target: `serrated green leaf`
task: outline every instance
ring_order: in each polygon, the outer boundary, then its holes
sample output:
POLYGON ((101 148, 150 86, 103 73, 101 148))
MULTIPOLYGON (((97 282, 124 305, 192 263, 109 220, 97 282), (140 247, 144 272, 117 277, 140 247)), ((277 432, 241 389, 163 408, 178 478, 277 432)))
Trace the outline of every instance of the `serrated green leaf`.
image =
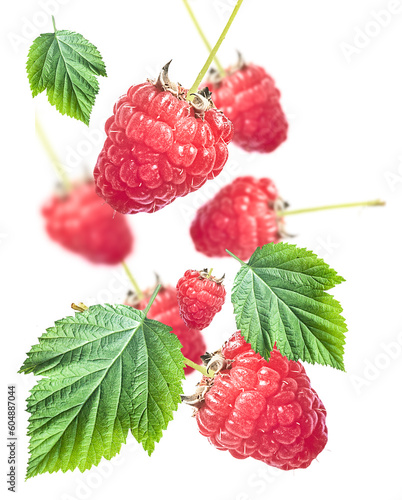
POLYGON ((182 391, 181 381, 184 377, 184 361, 179 340, 166 325, 146 318, 144 312, 125 305, 96 305, 83 312, 56 322, 39 340, 39 344, 33 347, 20 371, 44 376, 32 390, 28 400, 27 410, 32 414, 29 419, 30 451, 27 478, 46 472, 73 470, 78 467, 82 471, 98 464, 103 456, 108 460, 118 453, 130 430, 136 439, 150 455, 177 409, 182 391))
POLYGON ((257 249, 248 263, 244 263, 236 276, 232 292, 232 300, 236 317, 237 326, 255 351, 260 353, 264 358, 268 359, 275 343, 282 354, 291 359, 323 364, 344 370, 343 358, 346 328, 345 319, 341 316, 342 306, 326 291, 345 280, 312 252, 286 243, 271 243, 257 249))
POLYGON ((105 66, 101 56, 97 48, 80 34, 65 30, 42 34, 36 38, 30 48, 26 68, 33 97, 46 90, 49 102, 54 105, 61 114, 66 114, 83 122, 88 125, 90 114, 99 90, 99 85, 96 76, 107 76, 105 66))

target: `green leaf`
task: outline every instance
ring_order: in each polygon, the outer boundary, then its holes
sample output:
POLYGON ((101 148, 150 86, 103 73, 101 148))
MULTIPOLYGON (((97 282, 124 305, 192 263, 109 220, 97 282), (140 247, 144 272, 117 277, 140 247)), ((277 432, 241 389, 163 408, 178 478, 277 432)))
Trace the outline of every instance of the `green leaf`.
POLYGON ((251 257, 248 263, 244 263, 236 276, 232 292, 232 300, 236 317, 237 326, 255 351, 260 353, 264 358, 268 359, 275 343, 282 354, 289 359, 306 361, 310 363, 318 363, 344 370, 343 358, 345 338, 344 334, 347 330, 344 318, 341 316, 342 308, 338 301, 325 292, 345 280, 312 252, 286 243, 271 243, 257 249, 251 257))
POLYGON ((59 31, 52 33, 41 34, 33 43, 30 48, 26 68, 33 97, 46 90, 49 102, 54 105, 61 114, 66 114, 83 122, 88 125, 91 111, 97 94, 99 90, 99 85, 96 76, 107 76, 104 62, 97 48, 80 34, 65 30, 59 31))
POLYGON ((102 457, 109 459, 118 453, 130 429, 135 438, 150 455, 177 409, 182 391, 181 381, 184 377, 184 361, 179 340, 166 325, 146 318, 144 312, 125 305, 96 305, 83 312, 56 322, 39 340, 39 344, 33 347, 20 371, 26 373, 32 372, 43 377, 32 390, 28 399, 30 450, 27 478, 46 472, 73 470, 78 467, 82 471, 98 464, 102 457))

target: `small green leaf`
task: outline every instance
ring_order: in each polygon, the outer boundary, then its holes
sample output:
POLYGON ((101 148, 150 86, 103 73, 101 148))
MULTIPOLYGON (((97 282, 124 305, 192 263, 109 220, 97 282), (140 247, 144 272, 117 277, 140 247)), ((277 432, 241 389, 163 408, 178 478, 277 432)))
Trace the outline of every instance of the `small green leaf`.
POLYGON ((345 280, 312 252, 286 243, 270 243, 256 250, 248 263, 244 263, 236 276, 232 292, 232 300, 236 317, 237 326, 255 351, 260 353, 264 358, 268 359, 275 343, 282 354, 291 359, 323 364, 344 370, 343 358, 346 327, 345 321, 341 314, 342 308, 338 301, 325 292, 345 280))
POLYGON ((33 389, 28 399, 30 450, 27 478, 46 472, 73 470, 78 467, 82 471, 98 464, 103 456, 108 460, 118 453, 130 430, 136 439, 150 455, 177 409, 182 391, 181 381, 184 377, 184 361, 179 340, 166 325, 146 318, 144 312, 125 305, 96 305, 83 312, 56 322, 39 340, 39 344, 32 347, 20 372, 44 376, 33 389))
POLYGON ((97 48, 80 34, 65 30, 59 31, 57 30, 53 33, 41 34, 33 43, 30 48, 26 68, 33 97, 46 90, 49 102, 54 105, 61 114, 66 114, 83 122, 88 125, 91 111, 97 94, 99 90, 99 86, 96 76, 107 76, 105 66, 101 56, 97 48))

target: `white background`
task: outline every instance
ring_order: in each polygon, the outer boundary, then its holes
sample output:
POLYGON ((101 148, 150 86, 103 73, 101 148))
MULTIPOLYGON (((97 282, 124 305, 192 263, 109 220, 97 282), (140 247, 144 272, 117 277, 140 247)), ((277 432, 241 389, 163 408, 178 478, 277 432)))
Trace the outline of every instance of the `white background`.
MULTIPOLYGON (((389 1, 371 0, 306 1, 246 0, 219 54, 224 66, 234 62, 238 48, 248 60, 262 65, 275 77, 290 124, 288 141, 271 155, 250 155, 230 145, 230 161, 221 177, 156 214, 133 215, 129 220, 136 235, 136 250, 127 261, 144 288, 153 284, 153 271, 158 271, 165 282, 174 284, 186 268, 214 267, 218 275, 226 271, 228 289, 239 266, 228 259, 208 259, 195 252, 187 230, 195 208, 237 175, 271 176, 292 208, 378 198, 387 200, 384 208, 354 209, 288 218, 288 232, 298 235, 291 241, 316 251, 348 280, 333 292, 342 303, 349 328, 346 349, 346 374, 327 367, 306 366, 313 384, 328 410, 329 441, 326 449, 307 471, 282 472, 250 459, 243 462, 215 449, 199 434, 189 408, 182 406, 150 459, 130 436, 119 457, 85 473, 47 474, 23 482, 27 451, 25 399, 35 377, 16 374, 29 348, 53 321, 70 314, 70 302, 123 301, 128 284, 120 268, 96 267, 48 242, 38 209, 54 189, 56 176, 34 133, 35 109, 72 178, 81 176, 84 168, 92 169, 104 139, 101 125, 110 114, 114 101, 132 85, 156 74, 162 65, 172 58, 171 77, 189 87, 207 56, 204 48, 180 0, 121 1, 106 2, 69 0, 44 2, 23 0, 7 3, 2 16, 2 135, 0 197, 2 206, 0 225, 2 333, 1 424, 2 447, 0 453, 3 472, 6 464, 6 439, 5 405, 7 384, 18 384, 19 498, 47 500, 133 498, 258 500, 264 498, 287 500, 296 498, 323 499, 355 498, 396 500, 402 498, 400 480, 402 435, 401 417, 402 331, 400 281, 401 277, 402 113, 402 1, 390 2, 399 11, 384 17, 384 27, 373 23, 373 13, 390 7, 389 1), (106 63, 109 78, 103 78, 89 128, 57 113, 42 95, 32 100, 24 68, 29 44, 39 33, 53 31, 44 4, 54 5, 57 27, 80 32, 98 47, 106 63), (369 30, 370 36, 355 39, 358 30, 369 30), (393 357, 386 349, 394 342, 393 357)), ((215 42, 235 2, 228 0, 191 0, 210 40, 215 42)), ((235 330, 230 300, 206 332, 207 345, 214 350, 235 330)), ((7 493, 5 472, 1 473, 0 496, 7 493)), ((185 383, 189 392, 199 378, 195 374, 185 383)))

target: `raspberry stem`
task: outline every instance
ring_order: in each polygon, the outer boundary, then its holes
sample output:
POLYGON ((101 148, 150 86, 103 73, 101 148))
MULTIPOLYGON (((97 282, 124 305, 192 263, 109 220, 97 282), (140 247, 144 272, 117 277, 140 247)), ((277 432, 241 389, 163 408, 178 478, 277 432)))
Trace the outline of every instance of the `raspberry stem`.
POLYGON ((381 200, 377 199, 377 200, 368 201, 364 202, 358 202, 342 204, 328 205, 323 206, 306 208, 302 209, 278 211, 277 213, 278 217, 301 214, 302 213, 306 213, 320 211, 336 209, 343 208, 360 207, 371 206, 384 206, 385 202, 381 200))
MULTIPOLYGON (((201 27, 188 1, 189 0, 183 0, 183 2, 187 10, 187 11, 195 26, 209 53, 213 50, 201 27)), ((225 75, 225 71, 219 60, 215 54, 214 61, 215 63, 219 72, 222 77, 225 75)))
POLYGON ((244 0, 238 0, 226 25, 217 42, 210 53, 205 63, 192 86, 188 92, 187 97, 187 101, 192 101, 194 97, 192 94, 196 93, 205 75, 217 53, 221 45, 229 30, 229 29, 237 14, 243 1, 244 0))
POLYGON ((122 261, 122 268, 123 266, 125 272, 131 283, 132 284, 137 296, 140 301, 143 299, 144 295, 142 291, 134 277, 125 261, 122 261))
POLYGON ((208 373, 205 366, 201 365, 199 365, 195 363, 189 359, 184 357, 184 361, 186 365, 196 370, 206 377, 213 378, 214 374, 215 373, 210 370, 208 373))
POLYGON ((47 154, 52 164, 60 178, 66 191, 70 190, 72 186, 68 176, 64 169, 60 160, 47 137, 41 124, 37 114, 35 116, 35 124, 36 132, 41 142, 43 147, 47 154))
POLYGON ((52 14, 52 22, 54 30, 55 33, 57 31, 56 27, 55 20, 54 16, 52 14))
POLYGON ((71 308, 76 311, 81 312, 83 312, 89 309, 86 305, 81 302, 77 304, 73 303, 71 304, 71 308))
POLYGON ((211 276, 213 271, 213 268, 210 268, 208 272, 207 278, 208 280, 211 276))
POLYGON ((145 315, 147 315, 151 306, 155 299, 161 287, 161 285, 157 285, 146 307, 143 311, 145 315))

